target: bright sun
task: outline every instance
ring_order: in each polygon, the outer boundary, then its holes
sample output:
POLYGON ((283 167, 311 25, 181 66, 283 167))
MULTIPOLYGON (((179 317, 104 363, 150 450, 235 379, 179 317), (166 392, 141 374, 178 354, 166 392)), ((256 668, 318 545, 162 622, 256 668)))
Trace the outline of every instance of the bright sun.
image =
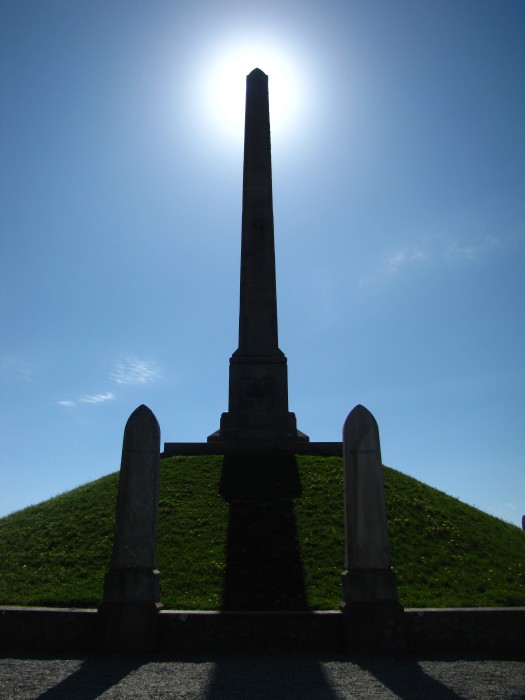
POLYGON ((246 86, 246 76, 255 68, 260 68, 269 78, 270 117, 272 133, 281 133, 292 121, 296 114, 299 100, 300 88, 298 71, 294 71, 291 59, 282 51, 273 46, 248 42, 244 44, 238 44, 224 50, 212 58, 212 69, 208 73, 208 78, 205 90, 207 97, 207 120, 212 119, 223 133, 238 137, 243 133, 246 86))

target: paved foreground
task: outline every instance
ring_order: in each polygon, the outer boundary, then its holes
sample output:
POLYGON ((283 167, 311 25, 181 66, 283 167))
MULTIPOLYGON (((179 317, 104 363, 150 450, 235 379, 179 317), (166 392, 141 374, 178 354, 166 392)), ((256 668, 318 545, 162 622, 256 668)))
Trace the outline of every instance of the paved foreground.
POLYGON ((182 657, 176 660, 165 655, 141 659, 89 657, 85 658, 13 657, 0 659, 0 699, 7 700, 91 700, 95 698, 110 699, 217 699, 240 700, 284 699, 319 700, 361 699, 388 700, 399 698, 403 700, 525 700, 525 661, 482 659, 444 659, 388 658, 361 656, 324 659, 318 656, 275 656, 238 655, 201 659, 194 657, 182 657))

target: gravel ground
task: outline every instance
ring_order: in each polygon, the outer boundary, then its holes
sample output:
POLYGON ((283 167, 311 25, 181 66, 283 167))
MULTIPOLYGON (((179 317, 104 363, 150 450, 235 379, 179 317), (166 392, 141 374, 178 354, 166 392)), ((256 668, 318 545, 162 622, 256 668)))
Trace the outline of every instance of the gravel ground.
POLYGON ((399 697, 403 700, 525 700, 525 661, 482 659, 434 659, 362 657, 324 659, 316 656, 275 656, 235 655, 207 659, 157 656, 144 659, 129 659, 121 657, 53 658, 8 657, 0 659, 0 699, 5 700, 91 700, 95 698, 110 699, 209 699, 242 700, 283 699, 320 700, 360 699, 389 700, 399 697))

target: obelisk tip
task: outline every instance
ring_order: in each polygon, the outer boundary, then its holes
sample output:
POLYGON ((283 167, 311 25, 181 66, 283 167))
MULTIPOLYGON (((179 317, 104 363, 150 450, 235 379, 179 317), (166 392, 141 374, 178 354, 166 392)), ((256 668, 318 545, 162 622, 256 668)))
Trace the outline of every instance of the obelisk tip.
POLYGON ((259 68, 255 68, 249 73, 248 77, 267 77, 265 73, 259 68))

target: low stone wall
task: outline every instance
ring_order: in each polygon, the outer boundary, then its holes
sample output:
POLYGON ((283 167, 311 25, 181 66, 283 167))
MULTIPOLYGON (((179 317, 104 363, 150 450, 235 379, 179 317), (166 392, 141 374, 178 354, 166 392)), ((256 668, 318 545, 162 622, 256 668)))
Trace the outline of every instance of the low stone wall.
POLYGON ((343 639, 340 613, 329 611, 293 612, 193 612, 162 611, 160 615, 160 651, 172 652, 183 650, 193 652, 217 653, 224 652, 256 652, 267 651, 304 652, 337 654, 343 651, 343 639))
MULTIPOLYGON (((161 611, 159 622, 159 651, 169 653, 185 652, 207 654, 244 651, 259 652, 306 652, 338 655, 343 653, 343 617, 339 611, 273 612, 233 612, 161 611)), ((462 609, 409 609, 405 611, 407 652, 412 654, 475 653, 503 654, 525 658, 525 608, 466 608, 462 609)), ((97 650, 97 610, 41 608, 0 607, 0 652, 4 654, 25 653, 89 653, 97 650)))
POLYGON ((407 648, 411 653, 469 652, 500 653, 525 656, 525 608, 452 608, 448 609, 405 609, 407 636, 407 648))
POLYGON ((82 652, 91 651, 96 648, 96 610, 90 609, 35 608, 13 607, 0 607, 0 652, 4 654, 18 652, 36 652, 49 653, 82 652))

